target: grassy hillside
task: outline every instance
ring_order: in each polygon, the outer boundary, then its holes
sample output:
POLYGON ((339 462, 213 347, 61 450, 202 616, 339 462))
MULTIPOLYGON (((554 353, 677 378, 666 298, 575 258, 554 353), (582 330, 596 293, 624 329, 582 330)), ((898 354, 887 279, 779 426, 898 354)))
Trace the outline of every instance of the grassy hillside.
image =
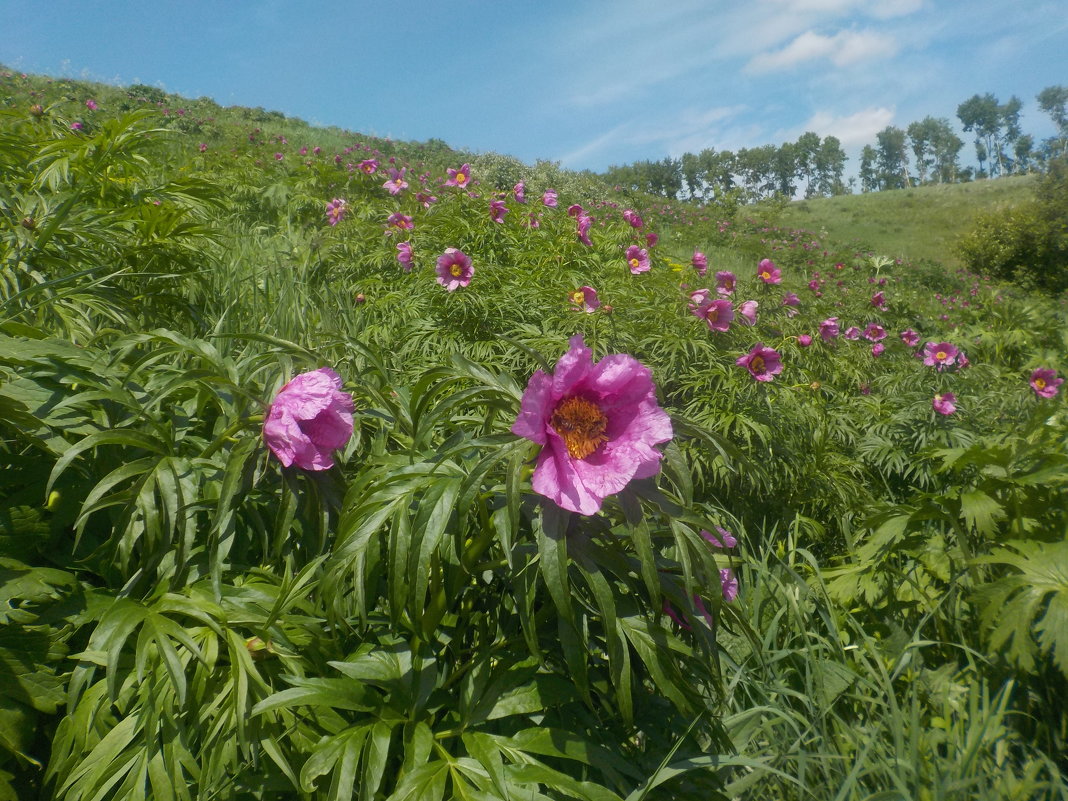
POLYGON ((878 258, 805 231, 775 228, 715 209, 605 192, 593 177, 535 164, 315 129, 275 113, 0 73, 0 375, 0 799, 284 801, 692 801, 1066 800, 1068 761, 1068 419, 1064 410, 1068 310, 1049 298, 938 265, 878 258))
POLYGON ((858 248, 896 257, 937 261, 952 267, 960 266, 954 245, 957 238, 969 230, 976 215, 986 211, 1013 207, 1030 198, 1037 176, 1028 175, 949 185, 938 185, 798 201, 788 204, 777 221, 780 225, 814 231, 838 243, 854 243, 858 248))

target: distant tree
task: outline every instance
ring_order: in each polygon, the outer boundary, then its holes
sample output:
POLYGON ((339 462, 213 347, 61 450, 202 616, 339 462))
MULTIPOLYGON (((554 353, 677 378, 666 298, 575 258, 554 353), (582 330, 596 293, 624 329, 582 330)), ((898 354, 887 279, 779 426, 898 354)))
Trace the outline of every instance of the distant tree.
POLYGON ((907 129, 907 135, 914 159, 918 182, 922 184, 927 182, 928 169, 934 166, 934 149, 933 140, 936 135, 935 130, 939 121, 929 116, 920 121, 911 123, 907 129))
POLYGON ((829 196, 849 193, 848 187, 843 183, 843 175, 847 156, 841 145, 840 140, 833 136, 827 136, 822 141, 816 155, 816 174, 817 190, 819 194, 829 196))
POLYGON ((904 188, 911 185, 908 170, 908 157, 906 145, 906 135, 905 131, 894 126, 888 126, 877 134, 877 162, 880 186, 884 189, 904 188))
POLYGON ((1011 154, 1014 150, 1016 142, 1022 134, 1019 122, 1019 118, 1022 107, 1022 101, 1013 95, 1005 104, 998 107, 1001 124, 998 137, 996 154, 999 174, 1004 174, 1007 160, 1010 162, 1011 172, 1017 172, 1015 164, 1011 159, 1011 154))
POLYGON ((699 155, 700 168, 706 188, 706 193, 718 198, 724 197, 735 188, 735 172, 737 168, 736 159, 731 151, 716 151, 710 147, 701 151, 699 155))
POLYGON ((1034 138, 1030 135, 1022 135, 1015 140, 1013 152, 1013 164, 1014 172, 1030 172, 1033 166, 1035 154, 1034 147, 1034 138))
MULTIPOLYGON (((962 124, 964 131, 974 133, 976 154, 981 172, 984 168, 984 163, 994 151, 1002 120, 997 99, 992 93, 981 96, 977 94, 962 103, 958 106, 957 115, 962 124)), ((993 165, 991 165, 991 175, 993 172, 993 165)))
POLYGON ((1058 136, 1048 141, 1048 149, 1055 155, 1068 155, 1068 86, 1057 85, 1045 88, 1036 97, 1042 110, 1050 116, 1058 129, 1058 136))
POLYGON ((705 193, 705 182, 700 159, 698 155, 687 152, 680 157, 680 164, 681 174, 689 199, 703 198, 705 193))
POLYGON ((794 143, 784 143, 774 150, 772 161, 772 171, 773 185, 771 194, 778 193, 788 198, 792 198, 797 192, 796 180, 799 172, 799 163, 797 147, 794 143))
POLYGON ((875 149, 870 145, 865 145, 861 154, 861 159, 859 167, 859 178, 861 186, 861 191, 866 193, 880 190, 880 186, 876 169, 876 163, 878 155, 875 149))
POLYGON ((818 193, 818 164, 821 140, 818 134, 811 132, 804 132, 793 146, 796 172, 797 177, 805 181, 805 198, 812 197, 818 193))
POLYGON ((934 164, 933 169, 939 183, 953 183, 960 180, 959 167, 959 154, 965 144, 953 130, 948 120, 939 117, 937 126, 931 128, 931 147, 934 164))

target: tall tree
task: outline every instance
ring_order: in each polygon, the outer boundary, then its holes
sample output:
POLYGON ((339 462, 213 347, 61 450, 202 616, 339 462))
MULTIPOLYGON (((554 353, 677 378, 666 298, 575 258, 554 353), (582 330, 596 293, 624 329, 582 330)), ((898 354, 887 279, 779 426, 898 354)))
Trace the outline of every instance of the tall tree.
POLYGON ((861 187, 861 191, 865 193, 869 192, 876 191, 880 188, 876 169, 877 153, 875 149, 870 145, 865 145, 861 154, 861 159, 859 167, 859 175, 861 187))
POLYGON ((963 140, 958 137, 947 120, 939 117, 937 126, 932 129, 931 147, 934 162, 933 169, 939 183, 956 183, 960 177, 959 154, 964 145, 963 140))
POLYGON ((1055 154, 1068 155, 1068 86, 1056 85, 1043 89, 1036 97, 1042 110, 1050 116, 1058 129, 1058 136, 1049 141, 1049 149, 1055 154))
POLYGON ((903 188, 911 185, 908 170, 908 159, 905 131, 894 126, 888 126, 877 134, 877 161, 880 185, 885 189, 903 188))
MULTIPOLYGON (((995 152, 997 148, 1003 117, 996 97, 990 93, 981 96, 977 94, 962 103, 958 106, 957 115, 962 124, 964 131, 973 133, 975 138, 976 154, 982 172, 984 160, 989 159, 996 159, 995 152)), ((992 160, 989 174, 994 175, 994 165, 992 160)))
POLYGON ((804 132, 793 146, 796 163, 796 172, 798 177, 805 181, 805 197, 811 197, 818 193, 818 170, 817 166, 821 144, 821 140, 818 134, 811 132, 804 132))
POLYGON ((843 174, 847 156, 841 145, 840 140, 833 136, 828 136, 823 139, 816 155, 816 165, 817 187, 819 194, 829 196, 847 193, 848 189, 843 182, 843 174))

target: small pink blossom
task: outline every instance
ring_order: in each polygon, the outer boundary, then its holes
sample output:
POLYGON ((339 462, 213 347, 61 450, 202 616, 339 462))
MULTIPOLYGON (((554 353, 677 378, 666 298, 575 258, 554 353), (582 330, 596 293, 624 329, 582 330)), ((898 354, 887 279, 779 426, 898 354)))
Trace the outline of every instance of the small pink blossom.
POLYGON ((762 342, 757 342, 749 353, 739 357, 736 361, 736 365, 745 367, 756 380, 762 382, 771 382, 775 375, 781 373, 782 367, 780 354, 773 349, 765 347, 762 342))
POLYGON ((756 324, 757 320, 757 310, 759 305, 758 301, 752 300, 748 300, 740 303, 737 310, 741 319, 739 321, 741 324, 751 326, 756 324))
POLYGON ((332 226, 336 226, 345 216, 348 210, 347 203, 344 199, 339 198, 335 198, 326 205, 326 212, 328 223, 332 226))
POLYGON ((543 193, 542 202, 545 207, 552 208, 557 207, 557 195, 556 191, 552 189, 548 189, 543 193))
POLYGON ((726 332, 734 318, 734 312, 729 299, 717 299, 709 302, 704 302, 692 311, 695 315, 705 320, 710 330, 720 332, 726 332))
POLYGON ((516 203, 522 204, 526 204, 525 187, 523 180, 514 185, 513 190, 513 195, 516 203))
POLYGON ((504 201, 498 200, 490 202, 490 217, 493 222, 503 224, 505 215, 507 214, 509 210, 504 201))
POLYGON ((448 179, 445 182, 445 186, 464 188, 467 187, 471 180, 470 165, 465 163, 459 169, 447 168, 448 179))
POLYGON ((454 248, 446 248, 442 256, 438 257, 436 270, 437 274, 437 282, 450 292, 462 287, 467 287, 470 283, 474 272, 471 259, 461 250, 454 248))
POLYGON ((1058 389, 1065 379, 1058 377, 1055 369, 1049 368, 1037 368, 1032 373, 1029 382, 1037 397, 1046 398, 1052 398, 1058 394, 1058 389))
POLYGON ((633 210, 627 209, 622 214, 623 218, 634 228, 641 228, 644 223, 640 215, 633 210))
POLYGON ((627 263, 632 274, 637 274, 646 272, 650 270, 651 264, 647 250, 640 248, 636 245, 632 245, 627 248, 626 255, 627 263))
POLYGON ((692 265, 700 278, 706 275, 708 268, 708 264, 706 255, 699 251, 695 250, 692 259, 692 265))
POLYGON ((781 271, 770 259, 764 258, 758 265, 757 277, 766 284, 777 284, 781 283, 782 277, 781 271))
POLYGON ((573 291, 568 293, 568 298, 574 310, 589 313, 595 312, 601 305, 596 289, 589 286, 583 286, 573 291))
POLYGON ((875 323, 871 323, 864 329, 864 336, 870 341, 876 342, 884 339, 887 335, 885 329, 881 326, 875 323))
POLYGON ((873 357, 878 357, 885 351, 885 347, 882 342, 877 342, 872 346, 871 350, 873 357))
POLYGON ((382 186, 392 195, 396 195, 408 187, 409 185, 405 178, 406 167, 402 167, 399 171, 395 168, 389 168, 389 179, 382 186))
POLYGON ((955 394, 951 392, 944 392, 946 393, 936 394, 932 401, 932 407, 934 411, 945 416, 953 414, 956 410, 955 402, 956 398, 955 394))
POLYGON ((936 343, 931 341, 925 344, 924 349, 924 364, 927 366, 935 366, 937 370, 941 371, 946 367, 954 364, 957 360, 959 351, 955 346, 947 342, 936 343))
POLYGON ((387 223, 390 227, 402 230, 410 230, 414 228, 414 224, 411 216, 403 214, 399 212, 395 212, 387 217, 387 223))
POLYGON ((397 253, 396 257, 398 262, 402 265, 404 272, 410 272, 413 267, 413 250, 410 242, 404 242, 396 244, 397 253))
POLYGON ((802 347, 809 347, 812 342, 812 337, 807 334, 802 334, 797 337, 798 343, 802 347))
POLYGON ((733 295, 736 284, 736 277, 734 273, 729 271, 720 271, 716 273, 716 290, 718 294, 725 296, 733 295))
POLYGON ((911 329, 907 329, 900 333, 900 338, 904 344, 910 347, 913 347, 918 344, 920 338, 918 333, 911 329))
POLYGON ((365 174, 372 175, 376 172, 379 166, 379 163, 375 158, 362 160, 357 166, 358 169, 365 174))
POLYGON ((577 217, 576 226, 578 239, 587 246, 593 246, 589 236, 589 230, 593 221, 593 217, 581 211, 577 217))
POLYGON ((702 537, 715 547, 728 549, 737 546, 737 541, 733 534, 728 530, 719 526, 714 526, 717 533, 714 534, 706 530, 701 530, 702 537))
POLYGON ((720 571, 720 582, 722 587, 723 597, 726 602, 732 602, 737 598, 739 591, 739 584, 731 568, 722 568, 720 571))
POLYGON ((860 338, 861 332, 859 328, 855 326, 852 326, 847 329, 843 335, 845 339, 850 340, 856 340, 860 338))
POLYGON ((832 317, 826 319, 820 323, 819 328, 820 335, 823 341, 827 342, 838 337, 839 333, 838 317, 832 317))
POLYGON ((647 247, 654 247, 658 243, 659 239, 659 235, 653 232, 649 232, 645 235, 647 247))
POLYGON ((92 99, 86 99, 85 104, 86 108, 91 111, 94 111, 98 109, 97 103, 92 99))
POLYGON ((349 394, 341 390, 342 380, 333 369, 324 367, 295 377, 279 390, 266 413, 262 432, 263 438, 271 451, 286 468, 294 464, 302 469, 316 471, 330 469, 333 465, 332 452, 343 447, 349 440, 353 431, 353 401, 349 394))

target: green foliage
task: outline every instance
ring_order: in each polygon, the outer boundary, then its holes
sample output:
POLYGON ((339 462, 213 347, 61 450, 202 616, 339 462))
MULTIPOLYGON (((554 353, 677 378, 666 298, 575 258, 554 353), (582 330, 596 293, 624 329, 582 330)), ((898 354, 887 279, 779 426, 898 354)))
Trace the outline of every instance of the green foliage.
POLYGON ((972 231, 963 237, 957 246, 962 259, 972 270, 1052 293, 1060 293, 1068 288, 1068 207, 1064 199, 1068 192, 1068 168, 1063 158, 1052 163, 1048 174, 1042 178, 1036 188, 1036 197, 1032 202, 1007 212, 979 215, 972 231))
MULTIPOLYGON (((961 273, 872 254, 801 228, 775 228, 800 208, 778 196, 762 208, 743 208, 724 153, 653 166, 661 185, 715 198, 712 208, 652 201, 634 184, 613 195, 594 176, 426 143, 386 142, 256 111, 147 91, 8 76, 0 136, 0 664, 0 799, 391 799, 1064 798, 1063 548, 1068 460, 1062 398, 1037 399, 1026 378, 1039 365, 1064 372, 1065 312, 1049 300, 961 273), (531 490, 535 445, 510 433, 532 372, 551 368, 576 333, 600 356, 627 352, 649 367, 674 430, 657 475, 634 481, 589 517, 562 511, 531 490), (355 431, 328 471, 282 468, 262 441, 264 411, 283 382, 324 364, 336 369, 355 404, 355 431), (693 289, 715 289, 688 266, 695 249, 739 278, 734 301, 757 300, 759 320, 719 333, 691 312, 693 289), (898 331, 965 349, 972 364, 941 371, 922 365, 898 331), (433 278, 438 255, 461 247, 476 267, 471 286, 447 293, 433 278), (759 383, 735 362, 759 340, 782 354, 783 374, 759 383), (878 355, 868 339, 820 341, 818 324, 833 316, 846 328, 885 327, 878 355), (477 183, 471 194, 439 185, 445 169, 469 161, 477 183), (587 315, 568 300, 577 287, 595 286, 603 306, 587 315), (631 275, 623 255, 630 244, 649 249, 653 269, 631 275), (784 270, 782 286, 762 285, 753 273, 766 256, 784 270), (382 189, 391 157, 412 186, 396 196, 382 189), (572 202, 594 217, 590 246, 578 241, 572 202), (936 415, 931 397, 951 390, 958 398, 954 416, 936 415), (344 217, 330 226, 323 209, 335 197, 347 201, 344 217), (712 547, 717 525, 736 534, 739 546, 712 547), (398 241, 413 248, 411 272, 397 263, 398 241), (494 223, 488 203, 500 197, 510 213, 494 223), (560 192, 559 209, 538 202, 547 188, 560 192), (390 214, 411 216, 413 228, 390 227, 390 214), (640 230, 621 218, 626 207, 643 216, 640 230), (517 180, 528 188, 525 206, 511 195, 517 180)), ((821 194, 819 158, 835 163, 835 145, 806 134, 762 178, 751 152, 751 191, 769 195, 800 180, 821 194)), ((896 192, 901 226, 934 217, 926 197, 958 217, 963 187, 896 192)), ((810 200, 813 213, 845 198, 810 200)), ((878 217, 869 204, 842 214, 878 217)))

